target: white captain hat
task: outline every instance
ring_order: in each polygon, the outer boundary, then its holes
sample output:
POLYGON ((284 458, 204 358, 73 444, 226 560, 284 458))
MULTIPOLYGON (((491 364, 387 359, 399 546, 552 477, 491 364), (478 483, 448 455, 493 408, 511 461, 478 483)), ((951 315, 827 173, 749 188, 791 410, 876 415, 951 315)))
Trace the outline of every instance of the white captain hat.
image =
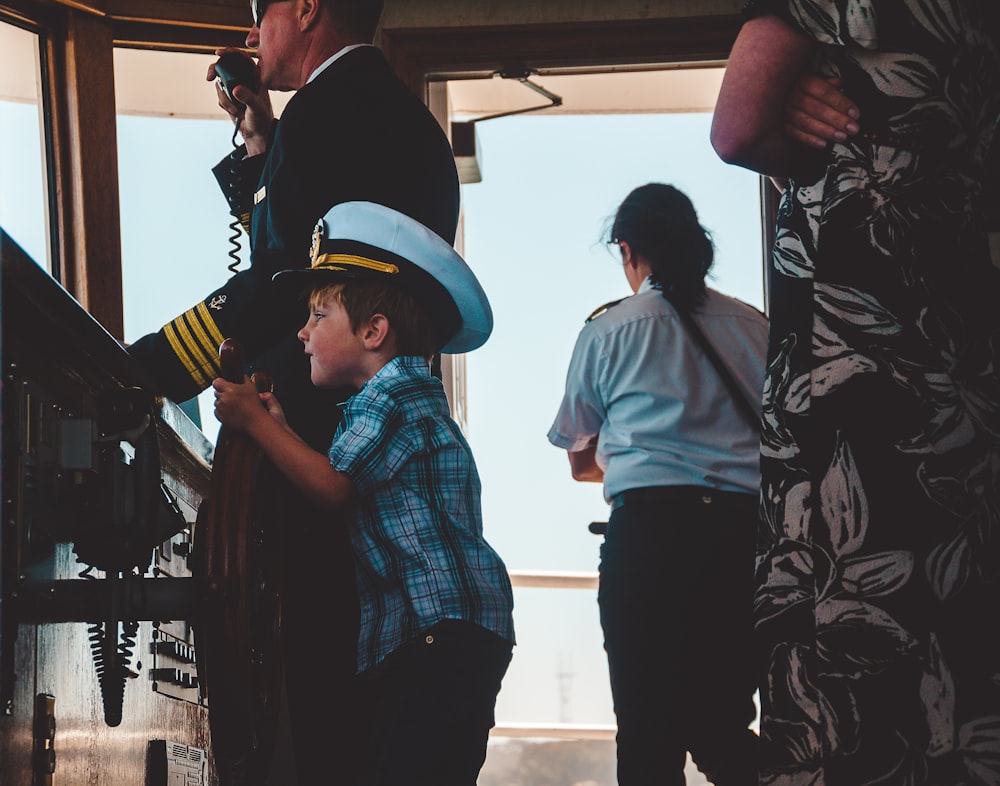
POLYGON ((423 304, 439 335, 440 352, 452 354, 468 352, 482 346, 490 336, 493 325, 492 311, 485 293, 469 266, 453 247, 437 234, 409 216, 388 207, 370 202, 354 201, 334 205, 318 223, 314 229, 310 268, 280 271, 273 276, 276 284, 298 288, 313 287, 323 279, 334 281, 384 279, 393 281, 423 304))

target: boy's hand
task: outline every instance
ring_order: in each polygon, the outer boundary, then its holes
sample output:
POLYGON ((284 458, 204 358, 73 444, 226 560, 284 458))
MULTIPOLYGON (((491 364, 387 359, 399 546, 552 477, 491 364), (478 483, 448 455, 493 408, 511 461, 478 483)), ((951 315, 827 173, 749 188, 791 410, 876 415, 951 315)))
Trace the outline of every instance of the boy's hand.
POLYGON ((841 79, 825 78, 810 74, 804 74, 799 79, 788 100, 784 115, 784 129, 786 134, 801 143, 814 148, 823 149, 831 142, 841 142, 858 133, 860 129, 857 120, 861 116, 857 106, 841 92, 841 79))
POLYGON ((225 425, 235 429, 248 432, 252 430, 254 423, 264 417, 268 417, 273 405, 284 419, 280 406, 271 393, 259 394, 254 383, 245 375, 243 382, 239 384, 230 382, 221 377, 214 380, 212 386, 215 391, 215 414, 218 420, 225 425), (262 407, 262 400, 265 395, 273 402, 262 407))
POLYGON ((259 393, 259 399, 268 413, 281 425, 286 429, 291 430, 288 424, 282 407, 280 403, 273 393, 269 392, 259 393))

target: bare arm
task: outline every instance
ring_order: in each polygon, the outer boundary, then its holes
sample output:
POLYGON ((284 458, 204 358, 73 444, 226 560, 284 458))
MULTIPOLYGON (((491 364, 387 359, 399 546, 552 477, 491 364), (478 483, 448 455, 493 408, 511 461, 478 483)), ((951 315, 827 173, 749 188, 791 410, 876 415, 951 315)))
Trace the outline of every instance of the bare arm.
POLYGON ((723 160, 773 177, 787 177, 794 174, 804 149, 784 131, 784 117, 789 98, 812 53, 813 42, 776 16, 765 15, 746 21, 732 49, 716 105, 711 134, 712 145, 723 160))
POLYGON ((596 452, 596 444, 580 451, 570 451, 568 454, 573 480, 588 482, 603 482, 604 476, 603 470, 597 465, 595 456, 596 452))
POLYGON ((286 425, 283 413, 276 399, 270 394, 259 395, 252 382, 246 379, 240 386, 220 378, 212 382, 216 393, 215 414, 224 425, 244 432, 259 445, 269 460, 301 491, 318 504, 327 508, 343 507, 355 497, 356 490, 349 476, 334 469, 326 456, 314 450, 286 425))

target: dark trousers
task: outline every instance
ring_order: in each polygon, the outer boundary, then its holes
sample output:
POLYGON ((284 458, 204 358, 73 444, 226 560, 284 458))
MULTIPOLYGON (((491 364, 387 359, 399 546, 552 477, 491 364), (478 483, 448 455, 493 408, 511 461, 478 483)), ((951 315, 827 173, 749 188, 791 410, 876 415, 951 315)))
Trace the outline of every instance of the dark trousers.
POLYGON ((686 752, 716 786, 749 786, 756 783, 757 737, 747 726, 755 718, 753 665, 751 652, 753 563, 757 513, 757 497, 694 487, 658 487, 632 490, 616 498, 601 551, 599 604, 617 722, 618 781, 622 786, 653 785, 683 786, 686 752))
POLYGON ((360 683, 367 730, 362 782, 366 786, 474 786, 485 758, 488 735, 495 722, 494 709, 501 682, 511 659, 513 644, 473 623, 445 620, 400 647, 375 668, 361 675, 360 683))

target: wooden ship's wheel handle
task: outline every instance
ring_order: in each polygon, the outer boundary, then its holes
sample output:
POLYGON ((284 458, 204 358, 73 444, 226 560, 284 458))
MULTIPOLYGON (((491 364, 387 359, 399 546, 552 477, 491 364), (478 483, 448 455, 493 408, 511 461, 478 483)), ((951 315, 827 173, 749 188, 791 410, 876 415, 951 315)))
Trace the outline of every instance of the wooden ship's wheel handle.
MULTIPOLYGON (((221 786, 260 786, 268 776, 276 731, 282 672, 280 637, 281 598, 280 585, 280 558, 274 496, 271 482, 274 471, 256 444, 243 433, 221 426, 214 454, 209 497, 202 503, 194 538, 195 570, 203 579, 208 591, 203 611, 194 629, 200 686, 208 705, 213 754, 221 786)), ((240 344, 228 338, 220 347, 219 358, 223 378, 239 383, 244 379, 245 355, 240 344)), ((258 385, 270 385, 269 380, 261 376, 258 385)))

